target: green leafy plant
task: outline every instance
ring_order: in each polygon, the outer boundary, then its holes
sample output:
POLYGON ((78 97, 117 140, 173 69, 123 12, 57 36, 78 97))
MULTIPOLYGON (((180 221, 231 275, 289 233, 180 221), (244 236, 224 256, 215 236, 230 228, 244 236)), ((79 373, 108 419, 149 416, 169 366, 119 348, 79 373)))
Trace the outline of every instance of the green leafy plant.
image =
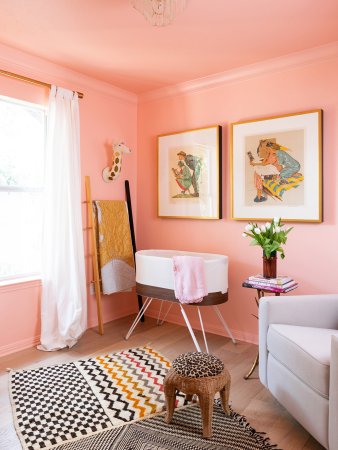
POLYGON ((245 232, 241 235, 244 237, 251 237, 252 239, 249 245, 257 245, 262 247, 264 256, 269 259, 270 258, 276 256, 277 252, 279 252, 282 259, 286 258, 282 246, 282 245, 287 243, 287 235, 292 229, 292 227, 287 229, 282 228, 286 225, 281 223, 281 218, 274 217, 271 221, 259 227, 257 223, 250 222, 245 228, 245 232))

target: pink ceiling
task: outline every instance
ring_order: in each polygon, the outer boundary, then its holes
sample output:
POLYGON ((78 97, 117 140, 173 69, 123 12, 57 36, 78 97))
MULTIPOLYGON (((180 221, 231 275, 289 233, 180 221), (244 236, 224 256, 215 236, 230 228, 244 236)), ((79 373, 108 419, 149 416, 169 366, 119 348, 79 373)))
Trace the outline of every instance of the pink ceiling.
POLYGON ((133 92, 138 93, 194 79, 324 44, 338 40, 338 0, 190 0, 187 8, 170 26, 162 28, 152 27, 130 4, 128 0, 0 0, 0 42, 110 83, 133 92))

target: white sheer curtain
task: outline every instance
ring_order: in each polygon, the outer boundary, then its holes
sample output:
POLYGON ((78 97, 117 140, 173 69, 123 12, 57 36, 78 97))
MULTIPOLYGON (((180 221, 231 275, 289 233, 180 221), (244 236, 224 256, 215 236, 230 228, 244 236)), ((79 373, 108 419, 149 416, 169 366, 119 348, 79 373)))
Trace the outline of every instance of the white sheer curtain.
POLYGON ((43 241, 41 327, 41 344, 37 349, 51 351, 73 346, 86 329, 87 323, 87 309, 81 207, 80 143, 79 136, 79 111, 77 94, 71 91, 52 86, 50 94, 48 115, 45 182, 45 197, 43 241))

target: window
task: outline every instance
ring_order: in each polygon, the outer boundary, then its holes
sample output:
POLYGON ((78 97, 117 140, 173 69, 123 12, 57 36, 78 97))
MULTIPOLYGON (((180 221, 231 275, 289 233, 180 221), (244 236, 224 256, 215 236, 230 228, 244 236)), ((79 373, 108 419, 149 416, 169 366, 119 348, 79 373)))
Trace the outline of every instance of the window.
POLYGON ((41 268, 42 203, 45 142, 46 110, 41 106, 0 96, 0 280, 29 276, 39 273, 41 268))

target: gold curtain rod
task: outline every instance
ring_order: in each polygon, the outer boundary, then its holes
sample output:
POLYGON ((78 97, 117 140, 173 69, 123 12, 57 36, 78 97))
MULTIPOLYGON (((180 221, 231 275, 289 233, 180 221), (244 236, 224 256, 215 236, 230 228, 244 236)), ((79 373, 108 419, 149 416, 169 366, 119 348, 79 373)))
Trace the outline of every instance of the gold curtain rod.
MULTIPOLYGON (((8 71, 2 70, 0 68, 0 75, 6 76, 12 78, 27 82, 28 83, 36 85, 44 86, 50 88, 51 88, 52 85, 48 83, 43 82, 27 77, 13 73, 8 71)), ((80 92, 77 92, 78 96, 80 99, 84 97, 84 94, 80 92)))

